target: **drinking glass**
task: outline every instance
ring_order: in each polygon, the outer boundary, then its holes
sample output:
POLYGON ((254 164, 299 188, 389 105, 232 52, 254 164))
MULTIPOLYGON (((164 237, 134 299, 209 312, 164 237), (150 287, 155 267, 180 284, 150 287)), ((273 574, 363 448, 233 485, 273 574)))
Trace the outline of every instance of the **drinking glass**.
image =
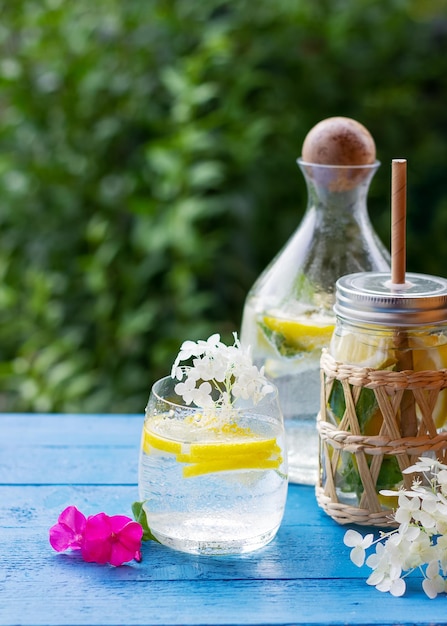
POLYGON ((181 551, 197 554, 216 555, 239 554, 252 551, 266 545, 275 537, 283 516, 287 492, 287 460, 283 419, 276 389, 257 402, 237 400, 232 407, 211 407, 206 409, 188 405, 174 391, 176 381, 169 376, 158 381, 153 385, 146 411, 142 435, 139 469, 139 490, 151 532, 161 543, 181 551))

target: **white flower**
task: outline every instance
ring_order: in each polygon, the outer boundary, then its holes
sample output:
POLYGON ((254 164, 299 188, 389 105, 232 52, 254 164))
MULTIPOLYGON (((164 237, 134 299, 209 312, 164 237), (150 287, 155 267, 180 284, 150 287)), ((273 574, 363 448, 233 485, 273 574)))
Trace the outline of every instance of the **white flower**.
POLYGON ((447 571, 447 535, 443 535, 439 537, 438 536, 436 545, 437 553, 438 560, 442 570, 446 575, 447 571))
POLYGON ((174 362, 171 372, 171 377, 181 379, 182 375, 182 371, 179 367, 180 362, 188 360, 194 356, 200 356, 210 350, 216 349, 225 345, 220 342, 220 334, 214 334, 205 341, 201 340, 195 342, 188 340, 183 342, 178 355, 174 362))
POLYGON ((375 586, 378 591, 385 592, 389 592, 396 597, 404 594, 406 586, 405 582, 401 577, 402 569, 396 559, 395 555, 389 549, 389 543, 384 544, 378 543, 376 547, 376 553, 369 556, 367 560, 367 565, 373 569, 373 573, 368 578, 366 582, 370 585, 375 586))
POLYGON ((196 406, 205 407, 210 407, 214 405, 214 402, 211 396, 212 391, 212 387, 210 383, 206 381, 203 381, 196 390, 193 397, 194 402, 196 406))
POLYGON ((208 380, 214 380, 220 383, 224 382, 227 374, 228 364, 225 353, 218 353, 217 351, 213 354, 206 354, 201 358, 197 358, 193 360, 193 367, 197 379, 208 380))
POLYGON ((429 457, 419 457, 419 461, 412 466, 405 469, 402 473, 406 474, 415 473, 421 473, 432 472, 435 470, 447 470, 447 465, 443 464, 436 459, 429 457))
POLYGON ((415 512, 414 517, 415 521, 419 522, 426 530, 435 529, 436 525, 437 503, 437 499, 432 497, 430 498, 423 498, 421 502, 421 506, 420 511, 415 512))
POLYGON ((437 476, 438 482, 440 486, 440 491, 443 496, 447 496, 447 470, 443 469, 438 472, 437 476))
POLYGON ((350 554, 350 558, 353 563, 359 567, 363 565, 365 560, 366 554, 365 550, 370 547, 374 539, 373 534, 369 534, 364 537, 357 531, 350 529, 344 534, 344 542, 348 547, 352 547, 350 554))
POLYGON ((438 502, 437 506, 436 525, 435 529, 433 529, 433 532, 438 535, 447 535, 447 506, 442 502, 438 502))
POLYGON ((252 397, 256 402, 268 393, 272 392, 274 389, 272 385, 267 382, 256 366, 249 364, 244 364, 240 371, 235 374, 235 381, 232 388, 233 395, 237 398, 248 399, 252 397))
POLYGON ((404 493, 400 493, 398 497, 398 501, 399 507, 395 514, 395 519, 399 524, 409 523, 413 517, 415 511, 419 510, 420 506, 420 501, 419 497, 409 498, 404 493))
POLYGON ((380 585, 377 585, 376 588, 380 591, 389 591, 393 596, 398 597, 402 596, 405 592, 406 588, 406 584, 404 578, 397 577, 393 579, 389 578, 380 585))
POLYGON ((185 341, 182 345, 171 371, 171 377, 181 381, 175 387, 176 393, 183 398, 186 404, 194 403, 197 407, 209 407, 213 406, 232 407, 235 400, 239 398, 245 400, 252 399, 255 404, 267 394, 273 392, 274 388, 264 376, 263 371, 259 369, 253 364, 249 348, 244 350, 234 332, 234 346, 227 346, 221 342, 218 334, 213 335, 205 341, 185 341), (182 362, 192 360, 192 365, 181 365, 182 362))
POLYGON ((425 573, 425 577, 422 583, 423 590, 430 599, 436 598, 438 594, 446 591, 446 582, 440 574, 439 569, 439 565, 438 561, 433 561, 428 564, 425 573))
POLYGON ((382 495, 398 496, 398 507, 394 514, 395 521, 399 524, 398 529, 382 534, 380 540, 372 541, 371 534, 364 537, 356 531, 347 531, 343 542, 352 548, 351 559, 354 563, 361 565, 365 562, 365 551, 372 545, 376 544, 376 552, 366 557, 366 565, 373 570, 366 582, 382 592, 388 592, 397 597, 405 593, 405 576, 416 568, 425 569, 424 578, 422 585, 424 591, 429 598, 435 598, 438 594, 447 592, 447 466, 429 457, 422 457, 403 473, 416 472, 424 478, 415 477, 411 490, 389 491, 381 491, 382 495))
POLYGON ((402 565, 404 569, 409 570, 419 567, 435 558, 437 553, 436 548, 431 541, 431 537, 425 532, 420 532, 416 540, 410 543, 408 547, 408 552, 402 560, 402 565))
POLYGON ((191 404, 194 400, 194 397, 196 389, 196 380, 192 377, 188 377, 185 381, 177 384, 174 389, 177 394, 182 397, 187 405, 191 404))

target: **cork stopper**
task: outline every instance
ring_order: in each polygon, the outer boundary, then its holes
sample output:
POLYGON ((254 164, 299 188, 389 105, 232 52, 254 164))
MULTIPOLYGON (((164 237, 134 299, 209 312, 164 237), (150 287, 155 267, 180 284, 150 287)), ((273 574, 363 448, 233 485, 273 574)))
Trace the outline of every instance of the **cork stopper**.
POLYGON ((303 161, 316 164, 344 166, 356 166, 375 163, 376 155, 376 149, 374 140, 369 131, 360 123, 353 119, 345 117, 332 117, 321 121, 309 131, 303 143, 302 154, 303 161))
POLYGON ((323 184, 332 192, 341 192, 350 191, 369 176, 372 168, 376 169, 379 164, 376 160, 376 149, 374 139, 365 126, 353 119, 340 116, 325 119, 314 126, 306 136, 303 144, 301 161, 305 167, 306 164, 312 165, 312 176, 318 183, 323 184), (332 167, 332 173, 328 176, 327 170, 332 167), (324 183, 330 181, 329 185, 324 183), (321 166, 321 171, 317 166, 321 166))

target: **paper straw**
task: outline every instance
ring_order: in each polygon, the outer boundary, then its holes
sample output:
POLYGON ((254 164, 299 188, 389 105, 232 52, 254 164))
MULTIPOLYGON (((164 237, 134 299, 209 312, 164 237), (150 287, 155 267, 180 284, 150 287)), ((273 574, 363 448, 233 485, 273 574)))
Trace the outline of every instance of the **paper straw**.
MULTIPOLYGON (((391 237, 391 285, 405 285, 406 257, 406 185, 407 163, 405 159, 393 159, 392 165, 391 206, 392 221, 391 226, 392 230, 391 237)), ((402 437, 417 437, 418 425, 414 396, 411 390, 405 390, 402 395, 400 407, 401 413, 401 431, 402 437)), ((394 334, 397 360, 396 371, 413 370, 413 354, 409 348, 408 335, 404 330, 397 330, 394 334)))
POLYGON ((396 285, 405 284, 406 256, 406 181, 407 161, 404 159, 392 159, 391 207, 392 220, 391 229, 391 282, 396 285))

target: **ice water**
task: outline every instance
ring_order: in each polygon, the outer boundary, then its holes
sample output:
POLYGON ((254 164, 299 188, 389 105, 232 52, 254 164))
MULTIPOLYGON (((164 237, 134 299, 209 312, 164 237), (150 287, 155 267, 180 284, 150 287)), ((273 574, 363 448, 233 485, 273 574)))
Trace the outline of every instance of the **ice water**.
POLYGON ((280 403, 285 423, 289 470, 289 481, 303 484, 315 484, 317 480, 318 464, 318 436, 316 421, 320 406, 320 365, 321 349, 329 343, 335 322, 334 316, 329 312, 295 303, 294 308, 287 314, 274 308, 266 308, 264 303, 253 298, 246 302, 241 335, 244 345, 251 345, 253 360, 257 367, 265 366, 265 375, 272 380, 278 389, 280 403))
POLYGON ((267 544, 276 534, 283 516, 287 491, 287 461, 284 445, 284 431, 272 420, 253 416, 241 421, 227 433, 213 430, 195 433, 195 441, 185 437, 187 430, 167 415, 154 419, 147 417, 143 431, 139 476, 139 489, 152 533, 164 544, 176 549, 197 554, 234 554, 248 552, 267 544), (176 431, 183 436, 172 439, 176 431))

